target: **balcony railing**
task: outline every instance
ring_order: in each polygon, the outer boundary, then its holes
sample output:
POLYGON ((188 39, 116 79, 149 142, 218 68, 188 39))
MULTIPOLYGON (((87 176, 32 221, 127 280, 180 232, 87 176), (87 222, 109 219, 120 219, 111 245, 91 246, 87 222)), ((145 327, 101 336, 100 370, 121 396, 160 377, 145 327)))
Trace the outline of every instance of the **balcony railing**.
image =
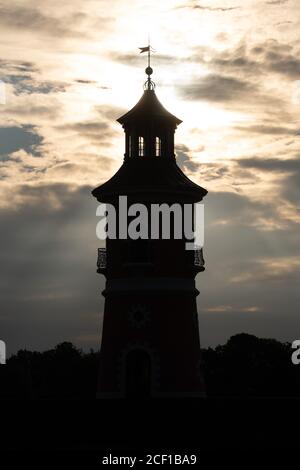
POLYGON ((202 248, 194 251, 194 265, 197 267, 204 268, 205 262, 203 255, 203 250, 202 248))
MULTIPOLYGON (((97 267, 99 272, 104 271, 107 267, 107 255, 106 248, 98 248, 98 250, 97 267)), ((205 262, 203 255, 203 250, 202 248, 200 249, 194 250, 194 266, 200 268, 204 268, 205 262)))
POLYGON ((107 259, 106 252, 106 248, 98 248, 98 252, 97 265, 98 271, 102 271, 106 269, 107 265, 107 259))

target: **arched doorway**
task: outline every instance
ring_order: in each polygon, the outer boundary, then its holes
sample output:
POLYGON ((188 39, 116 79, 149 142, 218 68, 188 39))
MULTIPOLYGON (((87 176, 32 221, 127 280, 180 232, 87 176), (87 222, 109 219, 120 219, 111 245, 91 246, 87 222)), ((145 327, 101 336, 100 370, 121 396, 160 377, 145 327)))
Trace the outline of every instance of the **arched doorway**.
POLYGON ((150 356, 148 352, 142 349, 135 349, 127 353, 126 357, 125 372, 125 378, 126 396, 131 397, 149 397, 151 392, 151 360, 150 356))

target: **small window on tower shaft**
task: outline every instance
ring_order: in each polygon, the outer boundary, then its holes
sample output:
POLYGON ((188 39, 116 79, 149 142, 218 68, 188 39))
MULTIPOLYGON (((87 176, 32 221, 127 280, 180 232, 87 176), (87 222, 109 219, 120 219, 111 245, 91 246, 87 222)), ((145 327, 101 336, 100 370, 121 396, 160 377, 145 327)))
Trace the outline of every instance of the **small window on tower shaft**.
POLYGON ((141 137, 140 135, 139 140, 139 156, 144 156, 145 149, 144 142, 144 137, 141 137))
POLYGON ((155 155, 157 156, 161 156, 161 139, 158 137, 156 137, 155 155))

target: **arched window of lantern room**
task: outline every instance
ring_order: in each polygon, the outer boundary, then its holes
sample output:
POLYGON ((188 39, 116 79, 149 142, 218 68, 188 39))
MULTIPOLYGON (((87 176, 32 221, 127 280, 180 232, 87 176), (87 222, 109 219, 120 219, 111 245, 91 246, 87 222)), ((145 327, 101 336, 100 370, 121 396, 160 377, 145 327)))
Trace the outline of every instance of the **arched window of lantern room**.
POLYGON ((140 156, 144 156, 145 154, 145 146, 144 137, 140 136, 139 137, 139 141, 138 139, 139 147, 139 151, 138 155, 140 156))
POLYGON ((158 137, 156 137, 155 146, 155 156, 161 156, 161 139, 158 137))

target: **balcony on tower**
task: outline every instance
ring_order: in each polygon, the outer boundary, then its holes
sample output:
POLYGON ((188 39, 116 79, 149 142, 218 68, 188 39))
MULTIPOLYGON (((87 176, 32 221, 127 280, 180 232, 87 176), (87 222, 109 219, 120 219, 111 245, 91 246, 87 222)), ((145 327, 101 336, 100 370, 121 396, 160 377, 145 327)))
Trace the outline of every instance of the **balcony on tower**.
MULTIPOLYGON (((107 252, 106 248, 98 248, 97 267, 97 272, 101 274, 105 274, 107 267, 107 252)), ((203 255, 203 248, 194 250, 193 264, 197 271, 204 271, 205 269, 205 261, 203 255)), ((132 265, 136 264, 140 264, 138 256, 137 259, 131 260, 132 265)))

